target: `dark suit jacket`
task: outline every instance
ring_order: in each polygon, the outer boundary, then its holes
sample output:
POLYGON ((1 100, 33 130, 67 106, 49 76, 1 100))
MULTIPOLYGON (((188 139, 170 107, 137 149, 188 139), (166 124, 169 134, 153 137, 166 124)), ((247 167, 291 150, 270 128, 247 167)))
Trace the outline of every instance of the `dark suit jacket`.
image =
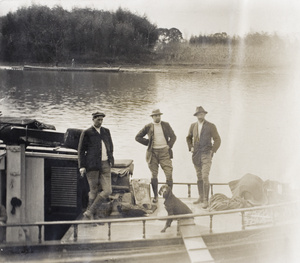
MULTIPOLYGON (((151 161, 152 151, 154 139, 154 124, 152 123, 148 123, 143 129, 139 131, 135 138, 135 140, 142 144, 149 147, 147 149, 146 159, 148 163, 151 161), (148 138, 144 138, 147 134, 148 138)), ((161 124, 164 136, 166 140, 169 147, 170 158, 173 158, 173 155, 172 148, 176 140, 176 136, 169 123, 161 121, 161 124)))
POLYGON ((218 149, 219 148, 221 143, 221 139, 219 135, 216 127, 214 124, 204 120, 204 122, 202 128, 200 137, 200 141, 199 142, 199 138, 196 133, 198 122, 192 124, 190 127, 187 138, 186 138, 189 150, 190 151, 192 146, 193 147, 195 148, 195 151, 199 151, 204 153, 212 150, 215 153, 218 149), (213 143, 212 145, 212 141, 213 139, 213 143))
POLYGON ((113 145, 109 129, 102 127, 100 129, 100 135, 98 132, 92 125, 91 127, 87 129, 82 132, 80 137, 78 149, 78 162, 79 168, 85 168, 89 171, 97 170, 101 170, 101 139, 102 139, 106 147, 107 152, 108 160, 111 165, 114 165, 113 149, 113 145))

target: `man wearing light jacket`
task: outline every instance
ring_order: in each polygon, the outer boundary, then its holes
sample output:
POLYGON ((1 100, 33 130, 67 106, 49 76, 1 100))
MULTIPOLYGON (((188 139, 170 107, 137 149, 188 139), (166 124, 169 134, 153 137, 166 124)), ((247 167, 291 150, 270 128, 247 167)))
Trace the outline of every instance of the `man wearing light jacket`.
POLYGON ((146 159, 149 168, 152 174, 151 183, 154 196, 153 202, 156 203, 158 200, 158 170, 160 165, 164 172, 166 177, 166 183, 172 188, 173 184, 173 180, 172 176, 173 170, 172 161, 173 155, 172 148, 176 140, 176 136, 173 130, 168 122, 161 121, 161 116, 162 114, 159 109, 155 109, 157 110, 153 110, 151 115, 153 122, 146 125, 143 129, 139 131, 135 138, 135 140, 144 145, 148 146, 146 154, 146 159), (146 136, 147 134, 147 138, 143 138, 146 136))

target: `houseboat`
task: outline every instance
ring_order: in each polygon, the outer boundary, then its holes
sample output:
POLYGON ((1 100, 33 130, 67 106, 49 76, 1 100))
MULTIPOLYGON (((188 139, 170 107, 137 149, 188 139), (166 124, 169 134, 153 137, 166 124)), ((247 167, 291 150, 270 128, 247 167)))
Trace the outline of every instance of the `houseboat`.
MULTIPOLYGON (((68 129, 65 134, 55 131, 53 127, 31 119, 23 119, 0 117, 0 175, 1 203, 6 209, 7 221, 0 226, 5 235, 0 246, 0 262, 39 262, 43 261, 56 262, 205 262, 295 262, 299 257, 299 200, 289 192, 281 192, 284 197, 280 202, 267 205, 220 211, 212 211, 193 204, 192 189, 197 183, 174 182, 174 191, 178 188, 186 188, 186 195, 180 197, 193 211, 193 215, 168 216, 161 197, 157 205, 151 203, 149 182, 138 178, 133 174, 134 164, 132 159, 117 160, 112 168, 112 178, 113 194, 103 208, 107 215, 97 220, 82 220, 82 213, 87 205, 88 185, 85 178, 81 178, 78 170, 77 147, 81 130, 68 129), (167 219, 174 219, 173 225, 164 233, 160 233, 167 219)), ((228 183, 211 183, 211 195, 228 187, 228 183)))

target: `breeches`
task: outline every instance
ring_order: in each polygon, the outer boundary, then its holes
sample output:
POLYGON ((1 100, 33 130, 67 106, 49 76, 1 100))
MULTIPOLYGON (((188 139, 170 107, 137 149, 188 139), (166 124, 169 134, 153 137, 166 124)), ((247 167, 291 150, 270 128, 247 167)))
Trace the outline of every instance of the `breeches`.
POLYGON ((98 194, 98 192, 101 197, 106 198, 112 193, 111 178, 111 167, 108 161, 102 161, 102 172, 98 171, 90 171, 86 174, 90 189, 89 196, 90 199, 95 199, 98 194))
POLYGON ((198 181, 203 181, 204 184, 209 184, 209 174, 211 167, 212 162, 212 158, 210 153, 202 153, 200 156, 200 162, 196 165, 195 163, 194 165, 196 172, 198 181))
POLYGON ((152 155, 150 163, 148 163, 148 166, 152 174, 152 178, 156 178, 158 177, 158 173, 159 165, 160 165, 164 172, 167 180, 172 180, 172 171, 173 173, 172 161, 170 157, 169 150, 168 146, 164 148, 160 149, 152 149, 152 155))

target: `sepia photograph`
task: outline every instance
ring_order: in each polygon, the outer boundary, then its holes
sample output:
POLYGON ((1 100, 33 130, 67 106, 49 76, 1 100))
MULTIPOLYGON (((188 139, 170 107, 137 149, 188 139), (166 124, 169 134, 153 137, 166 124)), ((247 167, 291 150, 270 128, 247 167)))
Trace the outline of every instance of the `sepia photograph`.
POLYGON ((300 261, 300 109, 300 2, 295 0, 97 0, 0 0, 0 262, 63 263, 119 262, 124 263, 295 263, 300 261))

